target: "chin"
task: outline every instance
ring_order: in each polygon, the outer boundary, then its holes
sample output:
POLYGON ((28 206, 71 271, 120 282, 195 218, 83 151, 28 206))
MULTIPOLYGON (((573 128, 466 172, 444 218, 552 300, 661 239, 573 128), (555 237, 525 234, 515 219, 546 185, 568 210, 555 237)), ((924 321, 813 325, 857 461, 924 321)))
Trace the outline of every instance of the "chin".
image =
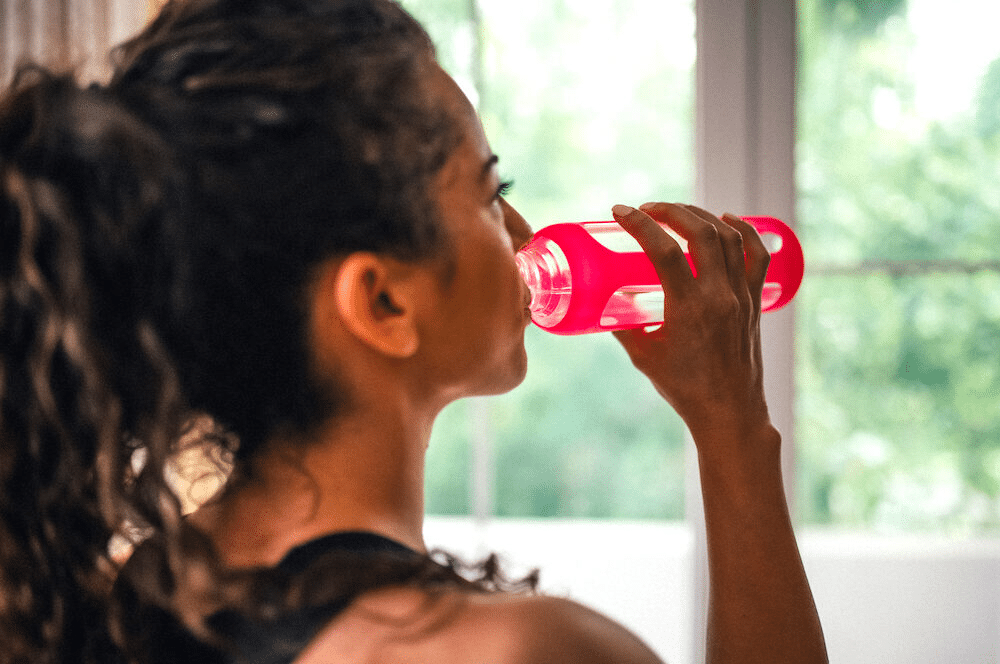
POLYGON ((507 393, 520 385, 526 377, 528 361, 526 350, 522 342, 515 352, 513 357, 505 366, 497 368, 492 374, 490 383, 484 386, 483 390, 478 393, 483 396, 492 396, 507 393))
POLYGON ((504 392, 512 390, 521 384, 524 380, 527 374, 528 364, 527 351, 522 343, 519 348, 515 365, 513 369, 511 383, 504 392))
POLYGON ((511 388, 512 389, 520 385, 524 380, 526 376, 528 368, 528 358, 526 349, 522 343, 520 350, 520 356, 519 369, 516 382, 511 388))

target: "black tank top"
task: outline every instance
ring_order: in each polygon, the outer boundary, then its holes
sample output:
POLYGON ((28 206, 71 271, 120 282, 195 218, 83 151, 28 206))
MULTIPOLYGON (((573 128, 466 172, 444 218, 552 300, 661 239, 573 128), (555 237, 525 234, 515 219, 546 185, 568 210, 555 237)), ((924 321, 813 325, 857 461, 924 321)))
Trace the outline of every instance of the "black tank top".
MULTIPOLYGON (((124 570, 116 591, 123 607, 126 630, 134 634, 143 634, 140 659, 155 664, 183 662, 203 664, 290 664, 327 624, 353 601, 356 595, 342 595, 321 603, 285 611, 265 619, 249 617, 235 611, 221 611, 209 617, 206 622, 232 646, 225 650, 210 646, 194 637, 171 613, 157 606, 143 605, 127 580, 139 573, 150 573, 141 560, 133 564, 131 560, 124 570)), ((422 555, 390 539, 369 532, 339 532, 314 539, 291 550, 275 568, 280 574, 292 577, 304 573, 317 559, 333 552, 342 552, 383 559, 397 559, 402 563, 412 563, 424 559, 422 555)), ((133 558, 141 558, 141 548, 133 558)))

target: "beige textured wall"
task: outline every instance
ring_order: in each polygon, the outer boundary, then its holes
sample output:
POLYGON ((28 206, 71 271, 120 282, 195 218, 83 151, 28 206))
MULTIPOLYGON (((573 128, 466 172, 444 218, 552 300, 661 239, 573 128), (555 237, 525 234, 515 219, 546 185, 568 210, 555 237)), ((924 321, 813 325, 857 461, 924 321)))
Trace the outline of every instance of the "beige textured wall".
POLYGON ((83 81, 100 80, 107 76, 108 68, 108 52, 110 48, 138 30, 161 4, 161 0, 0 0, 0 83, 6 84, 17 67, 24 62, 34 62, 56 70, 74 69, 83 81))

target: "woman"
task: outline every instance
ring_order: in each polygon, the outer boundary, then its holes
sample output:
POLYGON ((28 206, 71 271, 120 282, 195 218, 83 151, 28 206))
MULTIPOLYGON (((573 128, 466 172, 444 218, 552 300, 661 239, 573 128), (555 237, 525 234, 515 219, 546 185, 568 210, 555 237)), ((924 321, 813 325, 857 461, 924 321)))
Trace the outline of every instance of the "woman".
MULTIPOLYGON (((435 416, 455 398, 508 391, 524 378, 528 295, 512 261, 531 229, 504 200, 496 162, 472 106, 436 61, 426 32, 391 0, 191 0, 170 3, 145 31, 118 51, 116 74, 106 87, 79 90, 68 78, 25 70, 0 106, 0 167, 2 171, 0 458, 0 628, 6 653, 0 661, 505 662, 655 662, 658 658, 625 628, 569 600, 541 596, 503 578, 490 560, 475 571, 428 556, 422 537, 423 458, 435 416), (167 482, 172 454, 194 444, 233 466, 222 491, 186 518, 167 482), (120 573, 108 552, 114 535, 142 542, 120 573)), ((671 301, 663 331, 618 334, 632 360, 687 422, 698 447, 707 523, 711 581, 708 643, 711 662, 825 662, 822 634, 789 523, 780 476, 780 437, 769 422, 761 381, 758 317, 767 253, 749 225, 689 206, 651 204, 612 212, 652 257, 671 301), (667 223, 688 240, 699 271, 695 281, 678 246, 655 222, 667 223)))

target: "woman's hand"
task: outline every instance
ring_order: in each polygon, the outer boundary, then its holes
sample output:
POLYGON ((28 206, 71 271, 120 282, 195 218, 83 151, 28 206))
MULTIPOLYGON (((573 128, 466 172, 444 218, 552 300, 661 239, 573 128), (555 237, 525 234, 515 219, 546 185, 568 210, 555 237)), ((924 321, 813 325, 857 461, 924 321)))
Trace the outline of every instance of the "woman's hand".
POLYGON ((770 256, 752 226, 728 214, 722 220, 698 208, 658 203, 643 205, 640 210, 616 206, 613 213, 621 225, 636 238, 653 262, 665 290, 665 320, 662 327, 650 332, 639 329, 616 333, 634 362, 685 420, 697 445, 705 520, 709 583, 706 659, 711 663, 740 664, 785 662, 826 664, 827 659, 822 630, 796 543, 785 500, 780 464, 780 436, 769 421, 763 390, 759 321, 762 289, 770 256), (678 243, 656 223, 666 224, 687 241, 696 279, 678 243))
POLYGON ((651 331, 635 329, 615 333, 637 368, 643 372, 686 422, 696 442, 718 439, 723 434, 749 436, 770 424, 764 397, 759 325, 762 289, 770 256, 753 226, 730 214, 720 219, 697 207, 649 202, 637 210, 622 206, 614 207, 615 219, 637 240, 652 261, 665 290, 665 318, 662 327, 651 331), (697 275, 696 279, 678 243, 659 224, 665 224, 685 239, 697 275))

